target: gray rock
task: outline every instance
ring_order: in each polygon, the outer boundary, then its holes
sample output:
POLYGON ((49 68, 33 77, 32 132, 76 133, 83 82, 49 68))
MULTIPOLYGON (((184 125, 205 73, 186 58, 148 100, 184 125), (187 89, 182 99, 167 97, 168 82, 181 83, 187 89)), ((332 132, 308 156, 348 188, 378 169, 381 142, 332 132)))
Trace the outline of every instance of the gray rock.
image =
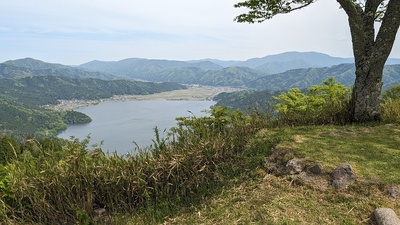
POLYGON ((400 221, 396 214, 392 209, 388 208, 379 208, 374 211, 374 215, 378 225, 400 225, 400 221))
POLYGON ((302 160, 298 158, 294 158, 290 160, 289 160, 286 165, 287 172, 290 174, 297 174, 303 171, 305 166, 302 160))
POLYGON ((323 173, 323 168, 322 164, 318 163, 313 166, 309 168, 308 169, 309 172, 316 175, 319 175, 323 173))
POLYGON ((396 199, 400 199, 400 185, 396 185, 398 186, 393 186, 389 188, 388 189, 388 193, 389 197, 396 199))
POLYGON ((356 176, 355 172, 350 164, 346 163, 344 163, 333 170, 332 177, 332 184, 333 186, 336 190, 343 189, 347 188, 347 186, 355 181, 356 177, 356 176))

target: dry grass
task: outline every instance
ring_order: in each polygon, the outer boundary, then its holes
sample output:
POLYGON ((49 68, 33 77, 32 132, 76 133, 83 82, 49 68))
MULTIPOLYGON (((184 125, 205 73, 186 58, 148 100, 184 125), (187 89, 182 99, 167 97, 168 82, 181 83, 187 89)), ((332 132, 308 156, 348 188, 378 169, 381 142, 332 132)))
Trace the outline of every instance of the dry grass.
POLYGON ((366 186, 364 185, 354 186, 352 190, 341 192, 334 192, 331 190, 322 190, 305 186, 299 186, 295 185, 283 177, 276 177, 272 175, 267 175, 256 180, 247 180, 235 187, 228 188, 218 195, 202 204, 192 208, 192 211, 173 218, 169 218, 164 224, 280 224, 368 224, 372 223, 371 214, 376 207, 383 206, 398 209, 400 205, 399 202, 387 198, 377 186, 366 186), (358 189, 363 189, 366 193, 360 194, 358 189))
POLYGON ((394 99, 390 99, 390 98, 386 100, 381 104, 382 115, 382 119, 383 121, 388 123, 399 122, 400 120, 400 98, 394 99))
MULTIPOLYGON (((267 173, 265 165, 261 164, 243 174, 226 182, 223 188, 213 195, 207 197, 200 203, 187 208, 180 209, 173 215, 166 215, 166 219, 159 224, 326 224, 375 224, 372 213, 377 207, 390 207, 400 216, 400 201, 387 197, 387 189, 392 185, 400 184, 399 173, 400 152, 399 125, 385 125, 363 126, 319 126, 266 129, 260 131, 246 146, 256 152, 261 152, 273 144, 278 148, 290 149, 298 157, 305 157, 307 162, 320 162, 324 167, 325 173, 318 178, 323 184, 298 182, 289 176, 278 177, 267 173), (343 191, 335 191, 331 188, 323 186, 329 183, 330 172, 338 165, 348 161, 356 170, 358 178, 356 182, 343 191)), ((133 219, 124 221, 130 224, 149 224, 144 216, 137 216, 133 219)))

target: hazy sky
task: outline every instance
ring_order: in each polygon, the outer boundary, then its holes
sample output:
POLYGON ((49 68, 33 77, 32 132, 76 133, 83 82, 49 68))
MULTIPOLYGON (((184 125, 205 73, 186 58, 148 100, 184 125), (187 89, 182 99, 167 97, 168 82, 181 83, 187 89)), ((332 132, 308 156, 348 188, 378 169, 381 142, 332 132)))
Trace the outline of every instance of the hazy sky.
MULTIPOLYGON (((45 61, 73 65, 77 65, 93 60, 113 61, 131 57, 161 59, 185 60, 211 58, 226 60, 242 60, 290 51, 317 51, 340 57, 353 57, 349 30, 346 15, 335 0, 320 0, 306 8, 286 15, 280 15, 261 24, 238 24, 232 20, 243 11, 232 6, 240 0, 203 0, 199 1, 181 0, 55 0, 38 0, 34 1, 18 0, 1 0, 0 13, 0 61, 30 57, 45 61)), ((400 58, 400 40, 397 40, 390 56, 400 58)), ((399 33, 396 38, 400 39, 399 33)))

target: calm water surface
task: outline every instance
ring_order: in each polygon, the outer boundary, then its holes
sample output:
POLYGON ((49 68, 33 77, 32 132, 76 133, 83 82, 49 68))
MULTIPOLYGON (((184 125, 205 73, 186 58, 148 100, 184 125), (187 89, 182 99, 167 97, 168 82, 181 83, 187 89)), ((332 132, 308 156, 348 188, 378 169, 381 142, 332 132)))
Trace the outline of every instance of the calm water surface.
POLYGON ((135 148, 133 141, 137 143, 140 147, 145 147, 151 144, 153 139, 155 139, 154 128, 157 126, 161 132, 161 137, 164 130, 172 127, 176 125, 175 118, 183 116, 192 116, 191 111, 194 115, 199 116, 208 115, 202 110, 207 110, 216 103, 212 101, 169 101, 165 100, 133 101, 106 101, 97 105, 80 108, 77 111, 84 113, 92 118, 92 122, 87 124, 79 125, 69 125, 67 129, 58 135, 59 137, 67 139, 73 136, 82 140, 90 134, 90 142, 89 146, 103 142, 102 148, 104 152, 112 152, 116 151, 120 155, 128 153, 132 153, 135 148))

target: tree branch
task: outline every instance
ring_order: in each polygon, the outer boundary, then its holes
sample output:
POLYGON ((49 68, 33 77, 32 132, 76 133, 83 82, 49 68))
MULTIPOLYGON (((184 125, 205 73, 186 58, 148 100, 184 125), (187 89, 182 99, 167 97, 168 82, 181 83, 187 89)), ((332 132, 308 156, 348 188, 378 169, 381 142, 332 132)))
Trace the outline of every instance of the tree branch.
POLYGON ((400 0, 390 0, 387 6, 387 9, 383 18, 382 19, 382 23, 376 38, 375 45, 375 52, 374 56, 379 57, 385 57, 385 62, 392 49, 400 24, 400 0))
POLYGON ((240 23, 246 22, 251 23, 259 22, 258 23, 264 22, 266 20, 270 19, 274 16, 278 14, 285 14, 297 10, 301 9, 308 6, 317 0, 249 0, 244 2, 240 2, 234 5, 235 8, 240 8, 244 7, 249 9, 249 12, 241 14, 233 20, 240 23))
POLYGON ((362 7, 358 4, 350 0, 337 0, 348 16, 348 18, 352 39, 353 48, 353 52, 355 59, 356 63, 362 61, 365 51, 365 44, 363 20, 363 11, 362 7))

